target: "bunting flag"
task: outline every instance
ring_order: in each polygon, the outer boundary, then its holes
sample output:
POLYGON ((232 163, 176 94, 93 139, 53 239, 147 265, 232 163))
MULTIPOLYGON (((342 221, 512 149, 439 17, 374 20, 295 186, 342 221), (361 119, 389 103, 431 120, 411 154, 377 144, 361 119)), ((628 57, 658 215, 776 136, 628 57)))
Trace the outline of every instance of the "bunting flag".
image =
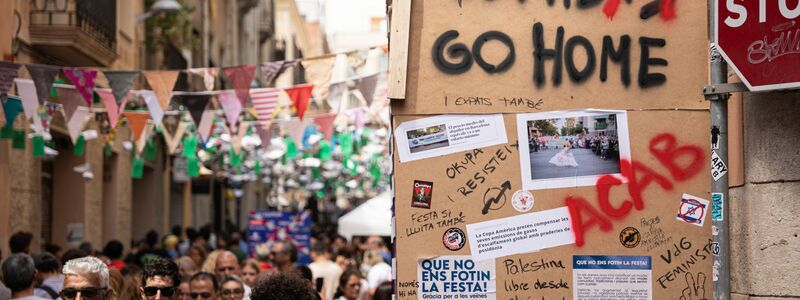
POLYGON ((117 104, 114 96, 112 90, 104 89, 99 89, 95 91, 100 97, 106 109, 112 129, 118 124, 119 118, 124 110, 125 104, 127 103, 128 97, 124 97, 122 104, 117 104))
POLYGON ((18 78, 14 80, 20 97, 21 96, 26 118, 31 119, 36 115, 39 104, 35 84, 30 80, 18 78))
POLYGON ((109 85, 112 91, 117 104, 120 108, 120 110, 124 110, 124 106, 123 103, 126 102, 133 84, 134 79, 140 75, 140 71, 102 71, 109 82, 109 85))
POLYGON ((379 48, 375 48, 368 51, 366 61, 361 74, 375 74, 380 72, 380 69, 382 52, 379 48))
POLYGON ((55 87, 59 95, 58 99, 62 106, 62 110, 67 121, 71 121, 75 113, 82 102, 82 97, 80 93, 74 89, 62 87, 55 87))
POLYGON ((179 71, 142 71, 149 84, 156 96, 159 104, 162 110, 166 110, 168 106, 172 91, 173 90, 179 74, 179 71))
POLYGON ((347 113, 353 121, 356 131, 359 132, 363 129, 365 124, 366 124, 366 113, 365 108, 361 107, 357 107, 357 108, 350 109, 347 113))
POLYGON ((298 60, 294 60, 290 61, 283 61, 271 62, 265 63, 261 65, 262 75, 264 76, 264 80, 265 84, 271 84, 275 79, 279 75, 288 68, 297 66, 299 62, 298 60))
POLYGON ((98 71, 94 69, 82 68, 64 68, 63 71, 66 77, 72 82, 76 89, 83 97, 88 107, 92 107, 93 97, 93 91, 95 86, 94 82, 97 76, 98 71))
POLYGON ((293 119, 284 122, 280 125, 284 131, 284 135, 288 135, 295 143, 297 145, 301 145, 305 126, 301 120, 293 118, 293 119))
POLYGON ((253 106, 256 112, 257 119, 261 125, 267 127, 272 122, 273 114, 278 104, 278 98, 280 94, 280 89, 265 88, 263 89, 255 89, 250 91, 250 96, 253 103, 253 106))
POLYGON ((334 112, 338 112, 341 104, 346 94, 348 94, 347 83, 345 82, 341 82, 339 83, 331 84, 329 88, 329 92, 327 98, 327 102, 328 104, 334 112))
POLYGON ((207 106, 211 96, 209 95, 181 95, 179 96, 175 96, 175 100, 182 105, 186 107, 190 114, 194 122, 195 126, 199 126, 203 114, 207 106))
POLYGON ((236 135, 232 137, 231 143, 235 154, 239 154, 241 150, 241 143, 248 130, 250 123, 248 122, 241 122, 237 131, 236 135))
POLYGON ((26 67, 32 78, 36 88, 38 100, 40 105, 47 101, 56 76, 61 68, 47 65, 29 64, 26 67))
POLYGON ((346 54, 338 54, 335 59, 330 80, 330 84, 343 82, 347 80, 348 74, 351 69, 349 63, 349 61, 346 54))
POLYGON ((213 123, 214 116, 214 112, 210 110, 205 110, 207 111, 203 111, 201 119, 197 127, 197 130, 201 137, 202 137, 203 141, 207 141, 210 136, 213 123))
POLYGON ((361 51, 358 50, 347 53, 347 57, 349 65, 355 70, 357 71, 358 70, 364 66, 366 62, 365 54, 362 49, 361 51))
MULTIPOLYGON (((87 120, 87 117, 90 113, 90 109, 86 107, 80 106, 73 112, 71 118, 68 119, 67 125, 69 134, 72 140, 73 144, 77 143, 84 126, 87 120)), ((77 96, 80 97, 79 93, 77 96)))
POLYGON ((150 116, 150 114, 146 112, 124 112, 123 114, 127 120, 135 141, 139 141, 140 137, 141 137, 148 120, 150 116))
POLYGON ((314 122, 318 125, 320 130, 324 133, 326 140, 330 141, 332 137, 333 131, 333 124, 337 114, 333 113, 329 113, 327 114, 323 114, 314 116, 314 122))
POLYGON ((333 71, 333 67, 336 60, 336 56, 323 58, 310 60, 303 60, 302 64, 305 70, 305 77, 307 82, 315 86, 316 88, 314 96, 317 101, 321 101, 326 98, 333 71))
POLYGON ((235 129, 240 114, 242 110, 242 105, 239 101, 235 93, 231 91, 224 91, 218 95, 218 102, 222 107, 232 134, 235 129))
POLYGON ((21 65, 10 62, 0 61, 0 95, 7 94, 10 88, 13 81, 18 75, 18 70, 20 69, 21 65))
POLYGON ((10 128, 6 130, 13 128, 13 124, 17 116, 22 109, 22 102, 15 97, 8 97, 2 104, 3 109, 6 123, 4 128, 10 128))
POLYGON ((364 77, 358 80, 357 85, 358 88, 367 103, 367 106, 371 106, 373 101, 378 79, 378 74, 368 76, 364 77))
POLYGON ((199 76, 203 78, 204 85, 207 91, 214 90, 215 83, 215 79, 218 74, 218 69, 214 68, 194 68, 186 70, 190 73, 199 76))
POLYGON ((161 107, 156 95, 153 91, 145 90, 140 92, 140 95, 144 100, 146 104, 151 115, 151 117, 155 124, 160 124, 164 116, 164 111, 161 107))
POLYGON ((145 119, 142 132, 140 137, 135 141, 136 149, 136 153, 137 155, 141 154, 147 145, 148 138, 152 132, 154 128, 153 124, 150 123, 145 119))
POLYGON ((291 100, 296 110, 297 115, 301 121, 308 106, 312 91, 314 89, 314 85, 309 84, 305 84, 292 87, 284 90, 291 100))
POLYGON ((188 127, 187 123, 181 122, 179 115, 172 115, 166 117, 162 124, 162 134, 164 138, 165 142, 167 146, 168 154, 174 154, 188 127), (166 121, 172 117, 178 117, 177 123, 174 127, 166 125, 172 122, 166 121))
POLYGON ((263 125, 259 123, 255 126, 260 139, 261 139, 262 145, 269 145, 271 139, 275 128, 277 127, 277 124, 271 124, 267 126, 263 125))
POLYGON ((242 107, 246 107, 246 102, 255 74, 256 65, 242 65, 240 66, 223 68, 223 71, 231 82, 233 87, 236 91, 236 95, 240 100, 242 107))

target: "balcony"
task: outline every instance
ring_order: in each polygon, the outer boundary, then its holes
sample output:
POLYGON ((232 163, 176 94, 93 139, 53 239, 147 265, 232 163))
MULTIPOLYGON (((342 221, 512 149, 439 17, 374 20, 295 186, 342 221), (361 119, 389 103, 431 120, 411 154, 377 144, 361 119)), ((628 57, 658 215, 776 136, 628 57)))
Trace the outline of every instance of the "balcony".
POLYGON ((30 40, 33 48, 61 61, 68 65, 81 66, 110 66, 118 56, 116 49, 116 0, 30 0, 30 40))

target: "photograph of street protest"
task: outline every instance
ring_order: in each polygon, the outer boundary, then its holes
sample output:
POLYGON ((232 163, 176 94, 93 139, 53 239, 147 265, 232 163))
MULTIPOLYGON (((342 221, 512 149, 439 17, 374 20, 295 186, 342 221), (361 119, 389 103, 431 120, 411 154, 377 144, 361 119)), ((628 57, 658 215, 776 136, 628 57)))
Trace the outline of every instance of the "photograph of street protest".
POLYGON ((630 158, 627 119, 625 111, 607 111, 585 110, 579 111, 538 113, 518 116, 519 140, 527 143, 520 142, 521 164, 523 184, 526 189, 542 189, 593 185, 599 176, 620 173, 620 158, 630 158))
POLYGON ((408 140, 410 153, 415 153, 423 151, 441 148, 449 146, 449 142, 447 132, 447 128, 445 124, 436 125, 407 131, 406 133, 408 140))

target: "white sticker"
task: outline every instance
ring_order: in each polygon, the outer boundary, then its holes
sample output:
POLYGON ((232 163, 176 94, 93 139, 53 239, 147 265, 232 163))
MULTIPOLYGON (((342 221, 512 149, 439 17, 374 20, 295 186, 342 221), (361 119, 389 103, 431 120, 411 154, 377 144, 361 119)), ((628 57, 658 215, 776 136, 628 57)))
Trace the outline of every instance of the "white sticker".
POLYGON ((474 259, 479 260, 493 259, 498 257, 533 252, 543 249, 564 245, 572 244, 576 241, 572 229, 568 207, 562 207, 554 209, 504 218, 466 225, 470 251, 474 259))
POLYGON ((716 152, 717 151, 712 151, 711 160, 712 176, 715 182, 722 178, 728 171, 728 169, 724 162, 721 158, 716 152))
POLYGON ((683 194, 676 218, 677 220, 702 227, 704 223, 705 216, 709 210, 710 201, 687 194, 683 194))
POLYGON ((600 299, 652 299, 652 264, 650 256, 595 256, 583 255, 581 256, 573 256, 573 299, 579 300, 600 299))
POLYGON ((513 194, 512 199, 512 204, 515 210, 519 212, 523 213, 527 212, 531 210, 534 204, 534 198, 533 194, 528 191, 524 190, 519 190, 513 194))
POLYGON ((444 155, 506 143, 508 139, 506 134, 503 114, 494 114, 492 115, 446 115, 426 118, 405 122, 399 125, 395 131, 395 137, 398 147, 398 152, 401 163, 444 155))

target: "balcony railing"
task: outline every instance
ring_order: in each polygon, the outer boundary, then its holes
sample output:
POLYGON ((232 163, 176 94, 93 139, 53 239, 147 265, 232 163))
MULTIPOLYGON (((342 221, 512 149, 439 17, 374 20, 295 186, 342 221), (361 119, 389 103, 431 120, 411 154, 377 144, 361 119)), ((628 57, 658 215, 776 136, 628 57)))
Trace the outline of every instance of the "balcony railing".
MULTIPOLYGON (((34 46, 40 45, 46 47, 45 51, 53 52, 58 50, 52 47, 65 46, 76 48, 87 58, 103 65, 109 65, 116 57, 116 0, 31 0, 30 18, 31 36, 34 46)), ((76 59, 81 63, 85 63, 83 59, 76 59)), ((61 59, 69 59, 62 56, 61 59)))

